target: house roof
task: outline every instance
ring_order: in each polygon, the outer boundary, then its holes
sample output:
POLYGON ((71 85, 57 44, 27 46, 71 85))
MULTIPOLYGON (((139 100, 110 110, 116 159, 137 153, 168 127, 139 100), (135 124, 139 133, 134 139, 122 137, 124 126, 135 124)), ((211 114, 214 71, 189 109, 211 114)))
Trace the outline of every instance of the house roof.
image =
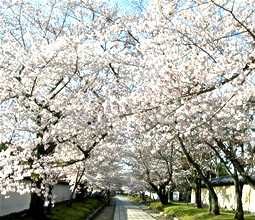
MULTIPOLYGON (((234 182, 232 177, 230 176, 223 176, 221 177, 212 179, 211 182, 213 186, 221 186, 234 185, 234 182)), ((244 181, 243 177, 239 176, 239 181, 243 182, 244 184, 248 184, 244 181)), ((251 176, 252 180, 254 180, 255 182, 255 176, 251 176)), ((205 184, 203 183, 202 182, 202 187, 205 188, 205 184)))
POLYGON ((211 182, 213 186, 217 186, 230 185, 234 185, 234 182, 232 177, 230 176, 223 176, 221 177, 212 179, 211 182))

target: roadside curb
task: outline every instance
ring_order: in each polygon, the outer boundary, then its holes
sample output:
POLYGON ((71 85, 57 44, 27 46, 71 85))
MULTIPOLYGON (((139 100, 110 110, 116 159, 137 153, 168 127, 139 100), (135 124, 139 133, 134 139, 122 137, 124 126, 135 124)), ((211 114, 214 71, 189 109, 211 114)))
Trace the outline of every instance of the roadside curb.
POLYGON ((100 206, 100 207, 93 211, 93 213, 84 220, 91 220, 97 213, 98 215, 99 210, 100 212, 102 208, 103 209, 106 205, 104 202, 104 204, 100 206))
POLYGON ((114 198, 113 197, 114 201, 113 204, 114 202, 114 207, 113 212, 111 218, 111 220, 115 219, 114 218, 116 207, 116 199, 114 198))
POLYGON ((113 220, 115 211, 116 203, 115 199, 113 198, 111 198, 111 199, 107 201, 101 206, 93 212, 90 216, 89 216, 84 220, 113 220))

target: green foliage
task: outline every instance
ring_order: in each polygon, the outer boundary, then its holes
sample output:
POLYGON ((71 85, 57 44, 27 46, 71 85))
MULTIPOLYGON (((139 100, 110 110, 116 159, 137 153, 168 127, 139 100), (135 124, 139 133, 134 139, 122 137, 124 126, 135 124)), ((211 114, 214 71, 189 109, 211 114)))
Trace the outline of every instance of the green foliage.
MULTIPOLYGON (((199 209, 195 207, 186 205, 185 203, 172 202, 171 204, 163 206, 160 202, 153 202, 149 205, 154 209, 156 209, 162 212, 163 211, 173 216, 177 216, 183 220, 211 220, 233 220, 234 218, 235 212, 231 211, 226 211, 220 210, 221 214, 219 215, 212 215, 208 214, 209 212, 207 208, 203 208, 199 209)), ((245 217, 246 220, 253 220, 255 219, 255 215, 250 215, 246 214, 245 217)))
POLYGON ((141 197, 137 195, 133 196, 129 195, 128 198, 130 200, 133 202, 139 203, 143 203, 144 201, 140 198, 141 197))
POLYGON ((162 206, 161 202, 153 202, 150 204, 150 208, 151 207, 154 209, 156 209, 160 211, 163 211, 163 204, 162 206))
POLYGON ((1 150, 5 151, 8 147, 4 144, 0 144, 0 151, 3 151, 1 150))
POLYGON ((31 173, 31 178, 37 181, 39 180, 40 175, 39 174, 31 173))
POLYGON ((93 213, 93 211, 102 205, 102 202, 94 199, 88 199, 87 201, 83 202, 76 202, 74 201, 72 205, 72 208, 67 207, 66 204, 67 203, 62 203, 56 204, 56 205, 52 210, 52 214, 48 215, 48 216, 50 219, 59 220, 59 219, 64 220, 83 220, 91 214, 93 213))

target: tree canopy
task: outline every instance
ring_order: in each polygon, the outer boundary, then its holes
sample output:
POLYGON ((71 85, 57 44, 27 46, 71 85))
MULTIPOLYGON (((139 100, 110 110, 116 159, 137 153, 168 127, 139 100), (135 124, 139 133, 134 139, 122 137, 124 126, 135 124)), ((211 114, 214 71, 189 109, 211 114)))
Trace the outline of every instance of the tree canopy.
POLYGON ((34 1, 2 1, 0 7, 0 87, 0 192, 7 195, 9 191, 25 192, 30 191, 44 200, 49 196, 48 187, 54 185, 59 178, 66 178, 73 182, 77 176, 77 171, 84 167, 84 180, 105 188, 103 182, 111 176, 113 185, 130 187, 130 183, 116 183, 118 175, 123 177, 123 172, 132 178, 142 176, 147 178, 138 178, 133 182, 159 186, 192 172, 188 167, 192 167, 201 175, 212 169, 217 161, 234 169, 255 189, 255 182, 251 177, 254 173, 254 73, 255 63, 254 0, 198 0, 130 1, 128 8, 115 1, 96 0, 76 0, 60 1, 56 0, 34 1), (19 183, 26 177, 32 178, 32 188, 19 183), (125 166, 133 167, 124 171, 125 166))

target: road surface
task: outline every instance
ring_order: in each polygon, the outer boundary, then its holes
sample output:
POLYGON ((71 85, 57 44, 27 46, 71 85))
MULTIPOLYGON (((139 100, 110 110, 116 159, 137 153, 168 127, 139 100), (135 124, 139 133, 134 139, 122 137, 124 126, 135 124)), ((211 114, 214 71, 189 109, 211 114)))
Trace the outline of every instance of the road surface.
POLYGON ((117 197, 116 195, 116 206, 114 216, 114 220, 154 220, 156 219, 152 217, 148 214, 139 208, 139 205, 136 205, 129 202, 125 196, 118 195, 117 197))

